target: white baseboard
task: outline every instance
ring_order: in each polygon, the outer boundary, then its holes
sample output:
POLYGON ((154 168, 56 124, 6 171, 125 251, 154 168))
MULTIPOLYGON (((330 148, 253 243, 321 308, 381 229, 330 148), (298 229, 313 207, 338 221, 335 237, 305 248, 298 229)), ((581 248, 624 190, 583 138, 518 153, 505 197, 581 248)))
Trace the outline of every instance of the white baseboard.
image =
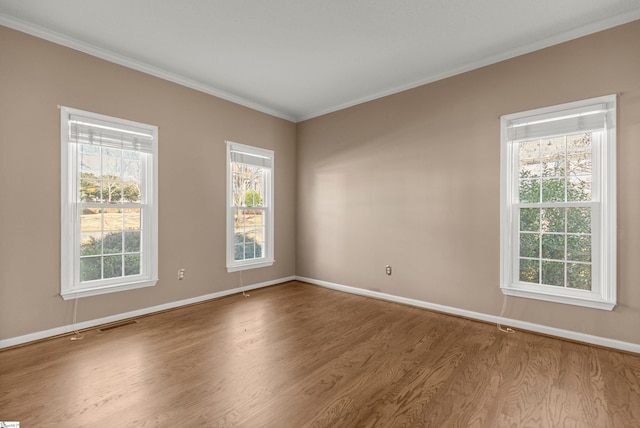
POLYGON ((390 301, 487 322, 506 325, 512 327, 566 339, 625 351, 640 354, 640 345, 636 344, 532 323, 456 308, 359 288, 298 276, 292 276, 275 280, 244 286, 196 297, 155 306, 102 318, 59 327, 12 338, 0 340, 0 349, 6 348, 90 328, 123 320, 218 298, 242 292, 265 287, 293 280, 297 280, 348 293, 390 301))
POLYGON ((179 307, 201 302, 251 290, 265 287, 289 281, 295 280, 295 276, 290 276, 285 278, 244 286, 196 297, 155 306, 83 322, 68 325, 7 339, 0 340, 0 349, 10 347, 69 333, 119 321, 179 307))
POLYGON ((348 293, 370 297, 409 305, 440 312, 512 327, 566 339, 620 350, 640 354, 640 344, 636 344, 552 327, 466 310, 388 294, 304 277, 296 276, 297 280, 348 293))

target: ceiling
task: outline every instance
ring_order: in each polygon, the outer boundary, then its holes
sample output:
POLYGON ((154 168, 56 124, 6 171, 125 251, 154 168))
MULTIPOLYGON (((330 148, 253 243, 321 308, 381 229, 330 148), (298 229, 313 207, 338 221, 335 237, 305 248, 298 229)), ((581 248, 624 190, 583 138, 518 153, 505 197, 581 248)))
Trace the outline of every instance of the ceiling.
POLYGON ((407 89, 621 24, 640 19, 640 0, 269 0, 0 0, 0 25, 4 25, 292 121, 300 121, 407 89))

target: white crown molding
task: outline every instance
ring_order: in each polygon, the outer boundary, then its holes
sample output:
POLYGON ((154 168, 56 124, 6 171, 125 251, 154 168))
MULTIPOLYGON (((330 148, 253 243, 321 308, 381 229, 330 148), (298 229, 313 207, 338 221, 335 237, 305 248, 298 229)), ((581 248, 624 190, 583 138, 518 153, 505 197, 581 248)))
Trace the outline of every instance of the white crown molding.
POLYGON ((296 276, 296 280, 344 292, 399 303, 448 314, 506 326, 579 342, 640 354, 640 344, 631 343, 573 331, 556 328, 538 324, 491 315, 413 299, 329 282, 300 276, 296 276))
POLYGON ((419 87, 428 84, 500 62, 582 37, 602 31, 640 19, 640 10, 635 10, 582 26, 512 50, 484 58, 479 61, 475 61, 445 72, 429 76, 414 82, 396 87, 365 97, 341 104, 315 112, 306 114, 296 117, 296 122, 300 122, 348 108, 371 101, 419 87))
POLYGON ((132 69, 217 97, 236 104, 289 121, 296 122, 296 117, 230 93, 162 69, 81 41, 16 18, 0 14, 0 24, 7 27, 90 55, 132 69))
POLYGON ((378 92, 374 94, 313 112, 300 115, 292 115, 263 105, 253 101, 176 74, 83 42, 16 18, 0 14, 0 24, 5 26, 91 55, 192 89, 277 117, 296 123, 341 110, 431 83, 476 69, 588 35, 636 20, 640 19, 640 10, 635 10, 588 24, 522 47, 485 58, 479 61, 475 61, 445 72, 431 75, 417 81, 378 92))

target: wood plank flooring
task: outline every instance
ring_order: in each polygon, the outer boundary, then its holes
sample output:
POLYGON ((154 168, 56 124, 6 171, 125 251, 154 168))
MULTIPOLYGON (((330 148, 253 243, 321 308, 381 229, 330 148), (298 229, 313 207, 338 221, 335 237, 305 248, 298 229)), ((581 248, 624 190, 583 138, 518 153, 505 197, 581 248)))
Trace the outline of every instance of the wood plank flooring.
POLYGON ((250 292, 250 298, 237 295, 137 319, 136 323, 102 331, 88 330, 81 341, 63 337, 0 352, 0 420, 21 421, 21 427, 497 427, 640 427, 640 356, 519 332, 505 335, 494 326, 411 307, 343 293, 295 281, 250 292))

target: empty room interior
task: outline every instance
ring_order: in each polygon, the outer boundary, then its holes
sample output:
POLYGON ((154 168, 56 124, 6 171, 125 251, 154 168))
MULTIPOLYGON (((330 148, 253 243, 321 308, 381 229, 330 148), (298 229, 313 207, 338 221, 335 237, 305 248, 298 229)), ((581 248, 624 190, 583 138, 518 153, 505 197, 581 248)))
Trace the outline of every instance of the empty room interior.
POLYGON ((0 19, 0 420, 24 427, 164 426, 209 427, 640 427, 640 190, 640 16, 638 0, 451 1, 157 1, 1 0, 0 19))

